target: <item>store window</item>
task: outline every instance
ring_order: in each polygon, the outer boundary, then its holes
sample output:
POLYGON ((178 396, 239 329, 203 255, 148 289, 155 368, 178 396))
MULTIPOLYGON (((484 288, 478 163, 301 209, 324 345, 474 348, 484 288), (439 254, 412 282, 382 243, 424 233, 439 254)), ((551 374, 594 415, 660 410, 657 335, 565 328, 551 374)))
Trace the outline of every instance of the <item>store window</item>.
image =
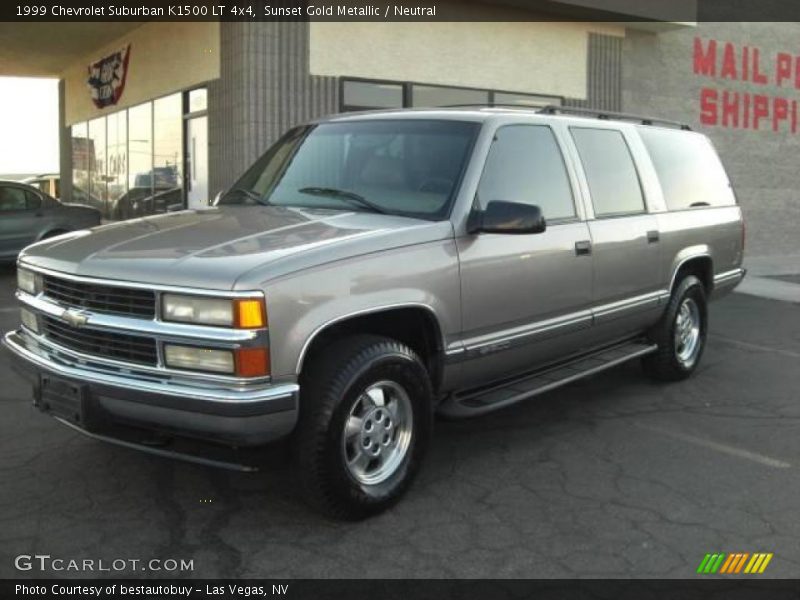
POLYGON ((412 105, 415 107, 430 107, 464 105, 485 105, 489 104, 489 92, 485 90, 470 89, 436 86, 412 85, 412 105))
POLYGON ((559 97, 524 94, 509 93, 503 92, 494 92, 492 102, 497 105, 513 105, 523 107, 531 107, 538 108, 546 106, 560 106, 562 103, 559 97))
POLYGON ((540 108, 551 105, 562 105, 563 99, 557 96, 496 91, 488 89, 469 88, 401 82, 354 80, 344 79, 341 84, 341 111, 367 110, 372 109, 414 107, 439 107, 465 105, 490 106, 497 105, 512 105, 522 107, 540 108))
POLYGON ((156 100, 153 104, 153 160, 152 177, 153 193, 152 202, 148 208, 148 213, 163 213, 170 209, 183 208, 182 184, 183 146, 183 110, 181 93, 156 100))
POLYGON ((121 220, 181 209, 185 206, 183 179, 184 169, 184 107, 194 117, 203 114, 207 108, 207 93, 205 87, 190 91, 178 93, 148 102, 89 121, 72 125, 72 197, 64 200, 91 205, 100 209, 106 219, 121 220))
POLYGON ((342 91, 342 100, 343 110, 347 111, 386 108, 399 108, 404 106, 403 84, 396 83, 369 82, 344 80, 342 91))
POLYGON ((107 116, 107 167, 108 171, 107 182, 108 204, 108 218, 115 218, 119 211, 120 200, 126 196, 128 183, 127 116, 127 110, 107 116))
POLYGON ((86 122, 74 124, 71 128, 72 172, 72 197, 68 199, 62 199, 82 204, 89 204, 88 196, 90 163, 93 161, 93 146, 89 143, 88 134, 88 126, 86 122))
POLYGON ((194 113, 201 112, 207 110, 207 88, 197 88, 199 89, 191 90, 188 94, 188 113, 194 113))
POLYGON ((107 217, 107 174, 106 151, 106 117, 90 120, 88 125, 89 149, 89 154, 91 158, 89 165, 88 204, 97 208, 107 217))
POLYGON ((115 219, 126 219, 147 214, 143 208, 149 204, 153 193, 151 179, 153 161, 152 126, 152 106, 150 102, 128 109, 128 190, 125 196, 121 198, 117 205, 115 219))

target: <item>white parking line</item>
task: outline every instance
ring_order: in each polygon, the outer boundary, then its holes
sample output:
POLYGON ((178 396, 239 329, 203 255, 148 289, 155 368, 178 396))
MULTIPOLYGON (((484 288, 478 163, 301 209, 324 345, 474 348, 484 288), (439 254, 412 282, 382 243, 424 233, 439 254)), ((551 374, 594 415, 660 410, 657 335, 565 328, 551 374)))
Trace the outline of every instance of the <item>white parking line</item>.
POLYGON ((718 339, 731 345, 758 351, 776 353, 795 358, 800 358, 800 353, 778 348, 743 341, 716 334, 710 334, 712 338, 718 339))
POLYGON ((746 459, 767 466, 774 468, 790 468, 792 464, 781 460, 739 448, 687 434, 682 432, 667 429, 638 422, 634 422, 634 425, 640 428, 713 450, 736 457, 746 459))

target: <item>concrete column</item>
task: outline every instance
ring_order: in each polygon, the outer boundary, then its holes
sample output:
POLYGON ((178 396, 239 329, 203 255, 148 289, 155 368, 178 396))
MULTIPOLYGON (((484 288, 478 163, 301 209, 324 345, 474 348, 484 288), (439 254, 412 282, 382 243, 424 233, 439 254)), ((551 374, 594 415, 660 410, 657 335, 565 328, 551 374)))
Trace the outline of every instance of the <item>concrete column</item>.
POLYGON ((300 123, 338 110, 337 79, 332 77, 311 76, 309 70, 309 43, 308 24, 297 22, 222 22, 220 26, 220 79, 209 83, 209 182, 211 196, 229 186, 273 143, 288 129, 300 123))
POLYGON ((62 78, 58 83, 59 121, 59 159, 60 181, 60 191, 61 199, 68 202, 72 200, 72 151, 71 128, 66 126, 65 115, 65 83, 62 78))

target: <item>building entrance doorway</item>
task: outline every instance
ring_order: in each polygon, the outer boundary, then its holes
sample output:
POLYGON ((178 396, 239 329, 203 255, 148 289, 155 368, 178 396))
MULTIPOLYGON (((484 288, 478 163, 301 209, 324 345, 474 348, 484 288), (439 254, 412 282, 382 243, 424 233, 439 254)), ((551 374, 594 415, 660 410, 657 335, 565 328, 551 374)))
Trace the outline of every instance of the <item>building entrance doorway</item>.
POLYGON ((187 119, 187 207, 190 209, 208 206, 209 199, 208 180, 208 116, 200 116, 187 119))

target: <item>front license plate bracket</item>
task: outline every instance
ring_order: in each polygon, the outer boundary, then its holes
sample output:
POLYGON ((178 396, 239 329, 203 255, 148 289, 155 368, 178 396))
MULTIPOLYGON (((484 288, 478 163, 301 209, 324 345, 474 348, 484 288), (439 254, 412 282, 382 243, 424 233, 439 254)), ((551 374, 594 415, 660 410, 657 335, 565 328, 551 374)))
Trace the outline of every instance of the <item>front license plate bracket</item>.
POLYGON ((85 385, 50 375, 41 375, 36 398, 38 407, 43 411, 53 416, 59 417, 83 428, 88 428, 89 414, 87 389, 85 385))

